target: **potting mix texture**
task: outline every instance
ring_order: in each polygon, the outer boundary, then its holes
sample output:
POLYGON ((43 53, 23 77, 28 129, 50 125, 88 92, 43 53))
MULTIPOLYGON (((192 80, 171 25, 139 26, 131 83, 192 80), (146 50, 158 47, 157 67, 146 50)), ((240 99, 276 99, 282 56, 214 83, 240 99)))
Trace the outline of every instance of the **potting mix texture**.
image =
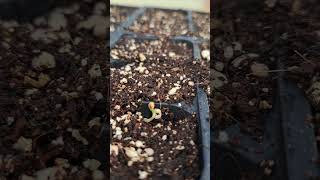
MULTIPOLYGON (((198 49, 203 40, 209 36, 209 30, 204 30, 195 25, 197 32, 207 32, 208 34, 203 33, 204 38, 192 39, 193 32, 189 28, 192 22, 188 21, 188 12, 182 11, 173 11, 154 9, 137 9, 133 14, 134 18, 129 18, 118 27, 114 28, 114 32, 122 35, 114 36, 115 40, 110 41, 111 50, 110 54, 114 64, 111 63, 111 104, 110 108, 111 117, 110 124, 111 128, 110 161, 111 167, 110 171, 111 179, 123 178, 130 179, 198 179, 201 174, 201 155, 199 124, 196 113, 182 118, 177 117, 169 108, 160 107, 162 114, 161 119, 155 119, 148 123, 143 121, 143 115, 140 111, 142 102, 173 103, 185 102, 191 105, 196 95, 196 86, 205 89, 209 95, 209 64, 210 56, 209 49, 198 49), (116 64, 121 61, 120 67, 116 64), (198 50, 194 50, 195 45, 198 50)), ((203 17, 202 21, 209 21, 209 14, 191 13, 203 17)), ((111 17, 118 17, 122 10, 112 12, 111 17)), ((200 47, 209 48, 208 44, 200 47)), ((116 9, 121 7, 110 7, 116 9)))
POLYGON ((101 143, 101 138, 99 133, 106 118, 108 84, 107 75, 109 68, 106 62, 108 56, 106 40, 108 29, 105 1, 83 1, 79 2, 65 2, 50 11, 46 14, 29 21, 19 22, 15 20, 1 20, 0 27, 0 69, 1 85, 5 86, 5 92, 1 92, 1 101, 6 105, 0 107, 1 120, 0 133, 0 179, 106 179, 108 172, 105 166, 107 154, 102 150, 105 145, 101 143))

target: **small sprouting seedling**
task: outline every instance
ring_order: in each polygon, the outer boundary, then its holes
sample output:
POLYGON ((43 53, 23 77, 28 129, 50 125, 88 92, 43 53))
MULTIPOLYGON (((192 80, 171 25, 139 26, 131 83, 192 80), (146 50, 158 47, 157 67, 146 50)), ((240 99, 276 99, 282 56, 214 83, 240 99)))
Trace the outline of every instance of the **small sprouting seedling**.
POLYGON ((150 122, 154 119, 160 119, 161 117, 161 110, 156 108, 155 109, 155 105, 154 102, 150 102, 148 105, 149 110, 151 111, 152 115, 150 118, 144 118, 145 123, 146 122, 150 122))

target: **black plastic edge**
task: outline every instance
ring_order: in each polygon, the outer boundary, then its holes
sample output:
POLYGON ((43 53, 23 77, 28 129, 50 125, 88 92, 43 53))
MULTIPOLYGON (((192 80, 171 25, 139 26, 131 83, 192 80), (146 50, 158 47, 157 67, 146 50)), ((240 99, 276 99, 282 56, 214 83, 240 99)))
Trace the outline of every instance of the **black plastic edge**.
POLYGON ((279 88, 278 90, 280 95, 281 111, 282 129, 284 144, 286 167, 288 178, 288 180, 305 180, 310 179, 311 176, 319 176, 319 167, 314 161, 318 159, 318 154, 317 150, 316 141, 313 128, 310 122, 305 121, 312 115, 311 108, 309 103, 301 89, 298 88, 297 85, 289 81, 284 80, 283 78, 278 78, 279 88))
POLYGON ((195 31, 194 28, 193 22, 192 11, 187 11, 188 25, 189 31, 193 33, 195 31))
POLYGON ((197 112, 197 116, 199 120, 201 136, 202 152, 203 165, 200 180, 210 180, 210 168, 211 170, 210 161, 210 134, 209 113, 209 108, 208 99, 206 93, 202 89, 197 86, 196 106, 197 112))
POLYGON ((129 16, 128 17, 126 21, 122 22, 120 26, 116 28, 116 31, 110 33, 110 40, 109 45, 110 43, 110 48, 114 47, 114 46, 119 39, 121 38, 124 33, 124 29, 128 28, 135 20, 145 12, 145 8, 140 8, 135 11, 129 16))
MULTIPOLYGON (((269 115, 270 117, 266 119, 266 132, 264 137, 263 146, 254 142, 241 134, 239 128, 235 125, 226 130, 230 137, 237 136, 238 141, 245 142, 238 147, 232 147, 228 144, 222 144, 213 139, 216 148, 223 149, 228 152, 239 154, 241 158, 245 159, 250 162, 257 164, 260 160, 274 159, 277 163, 274 179, 303 180, 308 180, 312 177, 319 177, 319 165, 317 162, 319 158, 313 126, 307 120, 312 114, 311 106, 305 96, 304 92, 294 83, 284 79, 284 72, 281 72, 277 79, 276 97, 274 109, 269 115), (252 152, 248 153, 246 147, 259 147, 266 150, 266 154, 261 156, 252 154, 252 152)), ((280 59, 278 67, 280 69, 284 69, 280 59)), ((285 54, 279 54, 279 57, 285 57, 285 54)))
MULTIPOLYGON (((210 180, 211 163, 210 154, 210 144, 211 146, 210 135, 209 112, 209 108, 208 99, 206 94, 203 89, 197 87, 197 94, 192 105, 189 105, 184 102, 169 104, 171 103, 155 103, 155 107, 159 108, 164 107, 169 108, 176 116, 180 118, 192 115, 194 113, 196 113, 198 118, 199 127, 198 131, 200 135, 200 142, 201 142, 199 146, 201 150, 202 163, 201 166, 202 167, 201 174, 198 180, 210 180)), ((142 114, 147 116, 149 110, 148 107, 149 102, 143 101, 140 109, 139 109, 142 114)))

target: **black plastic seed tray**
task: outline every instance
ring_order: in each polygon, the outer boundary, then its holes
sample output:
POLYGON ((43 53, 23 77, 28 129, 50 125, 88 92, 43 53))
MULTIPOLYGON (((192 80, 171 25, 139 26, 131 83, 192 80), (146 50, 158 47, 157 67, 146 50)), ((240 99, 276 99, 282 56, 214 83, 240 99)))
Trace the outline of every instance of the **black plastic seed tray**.
MULTIPOLYGON (((214 147, 214 154, 219 156, 213 162, 218 165, 215 168, 215 178, 232 179, 238 179, 242 170, 254 169, 257 173, 264 174, 262 164, 263 160, 273 160, 275 164, 271 174, 268 179, 279 180, 279 179, 296 180, 305 180, 319 176, 319 165, 314 161, 318 160, 318 154, 313 127, 306 121, 311 114, 311 107, 305 97, 303 92, 295 84, 284 79, 283 72, 278 74, 276 91, 274 99, 273 108, 268 114, 263 115, 265 126, 265 133, 262 143, 257 142, 248 136, 242 134, 237 124, 228 128, 225 131, 229 136, 228 140, 222 142, 218 137, 220 132, 213 132, 211 139, 214 147)), ((281 64, 282 58, 286 58, 286 51, 279 48, 276 53, 278 57, 279 69, 283 69, 283 65, 281 64)))
MULTIPOLYGON (((184 102, 173 104, 161 103, 161 108, 162 107, 167 107, 173 112, 175 117, 180 118, 190 116, 194 113, 196 113, 200 126, 198 131, 200 136, 199 139, 201 150, 201 154, 202 158, 201 165, 202 170, 201 175, 199 178, 201 180, 207 180, 212 179, 212 174, 210 175, 211 166, 210 165, 210 133, 209 114, 209 110, 208 99, 205 91, 197 86, 196 96, 191 105, 188 105, 184 102)), ((146 8, 139 8, 121 24, 117 27, 115 31, 110 33, 110 40, 109 44, 111 50, 121 38, 125 36, 131 38, 142 41, 155 40, 160 39, 156 35, 148 34, 135 33, 124 30, 134 23, 134 21, 145 13, 146 8)), ((168 38, 174 42, 185 42, 192 48, 193 52, 193 58, 197 60, 201 59, 199 44, 205 41, 201 38, 188 36, 176 36, 168 38)), ((119 68, 129 63, 128 61, 122 60, 111 59, 110 64, 112 68, 119 68)), ((193 22, 192 17, 192 11, 186 11, 186 16, 188 23, 188 28, 190 32, 194 32, 193 22)), ((143 102, 140 110, 144 115, 148 116, 150 112, 147 106, 147 102, 143 102)), ((156 106, 159 107, 160 103, 156 103, 156 106)))

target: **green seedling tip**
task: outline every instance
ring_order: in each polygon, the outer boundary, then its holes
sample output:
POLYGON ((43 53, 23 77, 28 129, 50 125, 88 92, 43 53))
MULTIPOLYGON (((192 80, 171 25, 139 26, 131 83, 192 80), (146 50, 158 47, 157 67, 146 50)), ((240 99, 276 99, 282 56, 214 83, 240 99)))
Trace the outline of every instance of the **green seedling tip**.
POLYGON ((146 122, 150 122, 154 119, 160 119, 161 117, 161 110, 156 108, 155 109, 155 105, 154 102, 150 102, 148 105, 149 110, 151 111, 152 115, 150 118, 144 118, 145 123, 146 122))

